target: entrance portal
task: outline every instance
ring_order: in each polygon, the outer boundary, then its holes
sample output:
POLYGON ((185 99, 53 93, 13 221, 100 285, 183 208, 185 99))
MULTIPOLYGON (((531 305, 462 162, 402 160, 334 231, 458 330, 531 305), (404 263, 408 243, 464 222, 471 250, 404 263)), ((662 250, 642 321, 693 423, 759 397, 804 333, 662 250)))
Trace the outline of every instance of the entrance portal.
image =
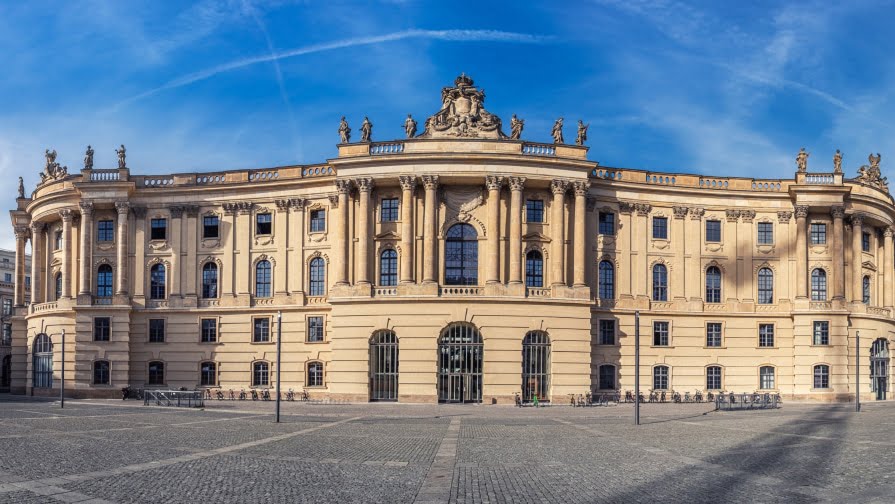
POLYGON ((870 359, 871 369, 871 387, 876 396, 876 400, 885 400, 888 388, 890 357, 889 359, 888 340, 881 338, 874 341, 871 347, 870 359))
POLYGON ((443 332, 439 340, 438 351, 438 402, 465 403, 471 402, 480 403, 482 399, 483 342, 479 332, 472 324, 459 323, 448 326, 443 332))
POLYGON ((395 332, 388 330, 380 330, 373 335, 370 341, 370 401, 396 401, 398 397, 398 342, 395 332))

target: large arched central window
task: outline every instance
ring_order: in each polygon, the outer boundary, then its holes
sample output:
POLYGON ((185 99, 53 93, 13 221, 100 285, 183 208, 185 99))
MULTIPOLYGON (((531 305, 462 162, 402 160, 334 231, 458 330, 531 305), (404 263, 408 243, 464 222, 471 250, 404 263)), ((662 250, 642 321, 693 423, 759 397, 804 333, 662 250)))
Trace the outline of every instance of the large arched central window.
POLYGON ((398 282, 398 271, 397 260, 398 256, 396 251, 392 249, 385 249, 380 255, 380 277, 379 286, 396 286, 398 282))
POLYGON ((663 264, 655 264, 653 268, 653 301, 667 301, 668 289, 668 282, 667 267, 663 264))
POLYGON ((112 278, 113 272, 112 267, 107 264, 99 265, 97 272, 97 289, 96 293, 97 297, 107 298, 112 296, 113 282, 112 278))
POLYGON ((541 401, 548 400, 550 371, 550 339, 546 332, 540 331, 530 331, 525 336, 522 347, 522 401, 531 402, 536 397, 541 401))
POLYGON ((542 254, 536 250, 531 250, 526 255, 526 287, 538 288, 543 287, 543 263, 542 254))
POLYGON ((150 299, 165 299, 166 295, 166 270, 164 264, 155 264, 150 271, 150 299))
POLYGON ((477 232, 470 224, 456 224, 447 230, 445 250, 445 285, 478 285, 478 266, 477 262, 478 250, 477 232))
POLYGON ((53 380, 53 345, 48 335, 44 333, 40 333, 36 337, 33 343, 33 363, 32 386, 36 388, 51 388, 53 380))
POLYGON ((213 299, 218 297, 218 268, 216 264, 208 261, 203 267, 202 274, 202 297, 206 299, 213 299))

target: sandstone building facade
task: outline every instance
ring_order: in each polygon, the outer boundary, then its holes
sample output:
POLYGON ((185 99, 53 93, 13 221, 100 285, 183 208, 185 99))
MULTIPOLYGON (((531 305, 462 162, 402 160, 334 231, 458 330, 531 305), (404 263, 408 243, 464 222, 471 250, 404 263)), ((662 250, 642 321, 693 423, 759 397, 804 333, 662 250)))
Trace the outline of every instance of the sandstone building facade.
MULTIPOLYGON (((442 106, 419 133, 409 117, 405 140, 373 143, 369 121, 361 127, 361 142, 352 142, 346 121, 336 157, 320 164, 218 172, 151 175, 130 174, 122 146, 118 169, 93 169, 91 151, 80 174, 69 174, 49 158, 41 184, 10 213, 18 237, 11 382, 14 393, 58 394, 62 333, 66 332, 66 386, 71 396, 112 396, 121 386, 244 389, 274 386, 277 336, 282 333, 282 389, 308 390, 311 396, 356 400, 509 402, 515 394, 562 402, 571 394, 634 388, 634 311, 640 311, 641 383, 644 389, 776 391, 785 397, 825 401, 853 399, 858 379, 865 399, 890 397, 891 367, 887 350, 895 332, 894 204, 874 156, 854 180, 844 177, 838 157, 829 173, 807 172, 807 153, 800 153, 795 177, 775 180, 653 172, 602 166, 587 158, 588 147, 563 143, 561 121, 550 145, 521 139, 522 122, 513 116, 511 135, 504 135, 500 119, 484 110, 484 95, 465 75, 442 91, 442 106), (24 302, 24 275, 32 277, 32 303, 24 302), (30 239, 34 260, 27 272, 23 253, 30 239)), ((588 130, 582 124, 577 143, 583 144, 588 130)))

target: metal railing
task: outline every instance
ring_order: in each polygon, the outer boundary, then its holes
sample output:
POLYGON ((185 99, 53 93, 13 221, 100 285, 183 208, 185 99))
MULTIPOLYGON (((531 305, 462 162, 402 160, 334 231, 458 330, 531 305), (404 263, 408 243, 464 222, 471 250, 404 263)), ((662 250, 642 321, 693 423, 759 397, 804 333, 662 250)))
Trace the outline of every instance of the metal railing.
POLYGON ((763 409, 775 409, 779 407, 779 395, 775 393, 754 393, 750 394, 746 393, 734 394, 736 393, 728 393, 726 394, 720 394, 715 398, 716 410, 723 410, 727 411, 736 410, 763 409))
POLYGON ((162 406, 185 407, 194 407, 199 408, 204 407, 204 396, 201 390, 184 391, 168 390, 144 390, 143 396, 144 400, 144 405, 149 405, 153 404, 162 406))

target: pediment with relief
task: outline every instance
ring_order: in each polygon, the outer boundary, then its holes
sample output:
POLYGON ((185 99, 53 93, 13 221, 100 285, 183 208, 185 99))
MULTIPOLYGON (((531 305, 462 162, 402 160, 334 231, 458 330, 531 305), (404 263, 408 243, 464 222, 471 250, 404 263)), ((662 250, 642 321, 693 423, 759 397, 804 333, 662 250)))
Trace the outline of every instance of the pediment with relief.
POLYGON ((873 262, 870 261, 866 261, 862 263, 862 268, 866 270, 875 271, 873 272, 877 271, 877 269, 873 262))
POLYGON ((376 240, 400 240, 400 236, 397 232, 393 231, 388 231, 375 235, 374 238, 376 240))
POLYGON ((539 232, 533 232, 526 234, 522 237, 523 241, 547 243, 551 242, 551 239, 547 236, 539 232))

